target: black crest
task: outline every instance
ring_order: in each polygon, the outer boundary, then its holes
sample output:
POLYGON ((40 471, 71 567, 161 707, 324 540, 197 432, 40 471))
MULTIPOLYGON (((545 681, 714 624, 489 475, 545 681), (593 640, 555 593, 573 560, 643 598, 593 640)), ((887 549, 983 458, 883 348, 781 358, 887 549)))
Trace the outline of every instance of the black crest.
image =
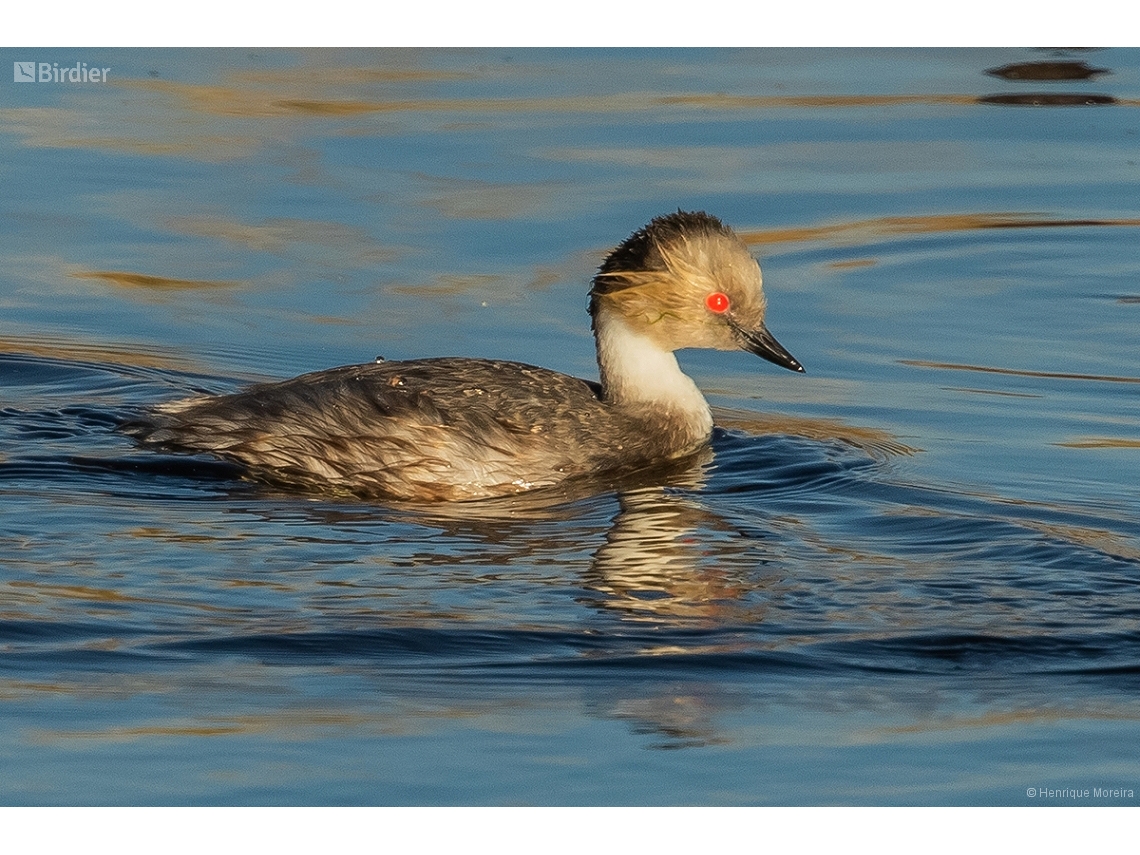
POLYGON ((732 231, 721 220, 704 212, 688 212, 679 210, 675 213, 657 217, 644 227, 635 232, 608 255, 599 269, 599 276, 595 277, 594 288, 601 293, 606 293, 605 274, 636 271, 666 270, 665 261, 659 248, 670 245, 683 238, 717 234, 732 236, 732 231))

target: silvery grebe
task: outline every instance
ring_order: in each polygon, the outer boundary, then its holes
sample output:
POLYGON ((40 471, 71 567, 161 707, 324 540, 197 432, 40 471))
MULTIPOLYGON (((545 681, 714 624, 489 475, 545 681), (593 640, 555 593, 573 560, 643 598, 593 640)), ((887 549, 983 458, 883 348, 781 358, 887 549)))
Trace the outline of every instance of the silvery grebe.
POLYGON ((311 490, 412 501, 457 501, 501 496, 548 486, 579 476, 636 469, 693 453, 710 439, 713 422, 708 404, 692 380, 680 370, 673 351, 685 348, 744 349, 795 372, 804 368, 767 330, 760 268, 737 235, 711 214, 681 211, 654 219, 610 252, 592 281, 589 304, 601 384, 521 363, 453 357, 370 363, 325 370, 223 396, 198 397, 163 405, 127 429, 145 445, 185 452, 204 452, 240 465, 255 479, 311 490))

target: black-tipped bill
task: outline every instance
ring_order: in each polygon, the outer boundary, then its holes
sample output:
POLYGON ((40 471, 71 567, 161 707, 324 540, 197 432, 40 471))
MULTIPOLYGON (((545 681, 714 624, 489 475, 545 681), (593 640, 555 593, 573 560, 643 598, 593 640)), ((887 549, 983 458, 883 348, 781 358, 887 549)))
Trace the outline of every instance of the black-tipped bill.
POLYGON ((732 323, 732 328, 736 334, 742 348, 786 369, 802 373, 804 369, 800 362, 787 351, 775 338, 763 324, 756 330, 746 330, 732 323))

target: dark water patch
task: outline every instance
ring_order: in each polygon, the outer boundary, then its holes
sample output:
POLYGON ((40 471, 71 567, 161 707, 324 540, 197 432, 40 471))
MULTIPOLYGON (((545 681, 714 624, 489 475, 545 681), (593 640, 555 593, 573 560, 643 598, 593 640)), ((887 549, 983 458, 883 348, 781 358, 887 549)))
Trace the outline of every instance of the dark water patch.
POLYGON ((994 390, 975 388, 946 386, 942 389, 948 391, 961 392, 966 394, 985 395, 989 395, 997 397, 1033 399, 1038 399, 1044 397, 1040 394, 1016 392, 1001 390, 994 390))
MULTIPOLYGON (((186 659, 170 652, 155 652, 145 647, 156 638, 153 628, 131 618, 137 611, 124 603, 119 610, 122 620, 109 621, 55 620, 48 618, 31 620, 24 618, 0 620, 0 676, 10 678, 17 674, 56 675, 65 672, 88 672, 114 675, 143 671, 186 659)), ((100 604, 104 610, 115 607, 114 603, 107 602, 100 604)))
POLYGON ((719 431, 713 439, 716 452, 715 467, 707 489, 712 494, 732 494, 751 493, 774 494, 805 490, 822 490, 831 485, 854 478, 877 467, 876 460, 864 453, 836 442, 826 443, 798 437, 777 435, 757 437, 719 431))
POLYGON ((352 631, 259 634, 191 639, 157 645, 156 650, 189 652, 199 655, 233 655, 253 657, 272 662, 324 662, 333 664, 364 660, 393 665, 405 664, 440 665, 446 662, 476 662, 501 659, 531 659, 574 652, 584 652, 597 647, 600 642, 587 636, 573 636, 562 633, 509 628, 491 630, 469 629, 434 629, 416 626, 352 631))
POLYGON ((54 360, 20 354, 0 354, 0 383, 6 387, 72 386, 88 390, 94 380, 107 372, 92 364, 54 360))
POLYGON ((409 625, 377 629, 224 635, 159 642, 149 647, 160 652, 188 652, 197 655, 250 657, 277 664, 300 662, 339 665, 363 661, 385 666, 484 668, 538 667, 556 674, 569 667, 632 668, 657 666, 675 668, 690 660, 698 667, 729 668, 755 654, 756 662, 769 661, 768 651, 745 649, 738 630, 673 628, 665 634, 648 627, 641 631, 628 627, 607 632, 530 629, 518 627, 429 627, 409 625))
POLYGON ((865 500, 884 503, 880 508, 861 508, 852 525, 868 526, 874 539, 889 545, 892 554, 947 561, 1001 562, 1005 569, 1021 567, 1044 571, 1052 567, 1087 572, 1095 568, 1117 571, 1127 578, 1140 577, 1140 553, 1135 542, 1103 531, 1103 518, 1057 508, 1012 508, 967 495, 945 494, 916 487, 886 483, 871 483, 864 485, 849 485, 852 490, 863 490, 865 500))
POLYGON ((0 644, 9 644, 44 643, 49 644, 79 641, 88 642, 105 640, 109 638, 138 637, 145 635, 145 630, 120 624, 110 625, 103 623, 82 623, 71 621, 0 619, 0 644))
POLYGON ((715 426, 712 439, 714 448, 721 449, 721 443, 729 434, 742 432, 753 437, 784 436, 846 446, 878 461, 919 453, 919 449, 909 446, 887 431, 862 425, 855 425, 834 419, 793 417, 786 414, 776 414, 714 408, 715 426))
POLYGON ((0 390, 8 389, 11 404, 0 409, 0 483, 44 485, 57 490, 96 490, 105 495, 119 493, 140 498, 146 495, 165 498, 189 483, 211 491, 221 482, 243 489, 241 468, 212 458, 134 453, 132 440, 121 431, 145 411, 146 401, 170 398, 170 389, 176 389, 179 396, 229 391, 241 384, 242 380, 145 365, 115 364, 22 353, 0 354, 0 390))
POLYGON ((1084 80, 1111 73, 1110 69, 1090 67, 1086 61, 1080 61, 1039 61, 1012 63, 986 70, 985 74, 1010 80, 1059 81, 1084 80))
MULTIPOLYGON (((1018 636, 977 633, 917 633, 868 638, 793 640, 747 638, 749 634, 725 630, 660 634, 597 634, 511 628, 434 629, 408 626, 374 630, 255 634, 176 640, 138 646, 127 652, 133 660, 153 652, 161 659, 180 658, 200 663, 220 657, 242 657, 273 666, 342 668, 366 666, 428 679, 474 681, 503 679, 561 683, 568 680, 645 680, 656 676, 692 680, 714 679, 748 683, 763 677, 805 678, 866 673, 937 677, 961 675, 1009 679, 1052 675, 1091 676, 1140 674, 1140 634, 1133 632, 1079 635, 1029 634, 1018 636)), ((69 661, 74 653, 70 650, 61 661, 69 661)))
MULTIPOLYGON (((173 366, 149 364, 153 357, 145 352, 138 355, 139 365, 129 361, 135 354, 121 348, 110 348, 108 354, 121 361, 102 361, 75 356, 17 352, 0 353, 0 390, 10 387, 17 392, 0 397, 0 403, 7 403, 3 398, 19 399, 26 409, 30 402, 65 398, 64 411, 85 403, 90 407, 136 408, 153 400, 202 394, 215 394, 233 391, 251 380, 180 369, 173 366)), ((81 354, 90 349, 101 355, 96 348, 76 347, 81 354)), ((53 344, 42 344, 42 349, 49 351, 57 347, 53 344)), ((66 352, 68 348, 60 345, 59 350, 66 352)))
POLYGON ((27 455, 0 459, 0 485, 6 485, 8 490, 37 485, 56 492, 95 491, 101 495, 145 499, 149 497, 166 500, 179 497, 203 499, 222 488, 225 495, 247 494, 253 490, 252 486, 242 481, 243 471, 240 467, 210 458, 190 457, 128 455, 103 457, 27 455))
MULTIPOLYGON (((26 410, 7 408, 0 410, 0 432, 9 432, 11 439, 7 444, 13 449, 32 448, 42 451, 45 442, 58 441, 61 448, 67 447, 67 443, 71 443, 73 447, 101 437, 107 437, 122 424, 126 417, 122 412, 109 408, 100 408, 82 405, 73 405, 54 409, 26 410)), ((0 443, 4 434, 0 433, 0 443)))
POLYGON ((243 477, 245 470, 240 466, 212 458, 196 456, 150 455, 138 454, 114 458, 72 457, 67 461, 77 472, 131 477, 142 476, 156 479, 175 478, 193 482, 236 482, 243 477))
POLYGON ((1114 105, 1119 103, 1115 97, 1103 94, 1083 93, 1002 93, 982 96, 977 99, 978 103, 991 105, 1014 106, 1050 107, 1097 106, 1114 105))
POLYGON ((820 643, 815 647, 838 665, 858 669, 879 670, 883 663, 892 663, 896 670, 933 675, 960 672, 1009 676, 1016 675, 1140 673, 1140 632, 1133 631, 1113 634, 1057 635, 1038 633, 1016 636, 950 633, 905 635, 882 638, 820 643))
MULTIPOLYGON (((651 633, 588 633, 503 627, 479 629, 428 629, 417 625, 374 630, 240 635, 170 641, 144 646, 161 661, 183 661, 200 665, 236 657, 272 667, 381 675, 386 680, 430 686, 432 691, 475 697, 509 685, 522 692, 549 685, 557 688, 647 685, 660 680, 711 681, 748 685, 758 679, 809 679, 813 676, 840 676, 853 666, 813 649, 766 644, 750 646, 733 632, 674 631, 665 637, 651 633)), ((885 659, 878 666, 860 662, 858 670, 900 674, 910 670, 885 659)))
POLYGON ((50 679, 66 674, 83 673, 91 677, 122 678, 131 674, 154 673, 156 669, 164 669, 188 664, 187 658, 173 653, 160 654, 142 650, 131 644, 103 644, 58 646, 44 645, 3 651, 4 663, 0 668, 0 675, 9 677, 24 675, 41 675, 50 679))

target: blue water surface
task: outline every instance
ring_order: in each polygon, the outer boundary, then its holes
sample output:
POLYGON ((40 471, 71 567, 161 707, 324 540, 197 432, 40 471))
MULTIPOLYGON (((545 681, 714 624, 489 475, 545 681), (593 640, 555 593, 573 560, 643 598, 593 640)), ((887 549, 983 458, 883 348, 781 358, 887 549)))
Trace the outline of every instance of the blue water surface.
POLYGON ((0 759, 0 804, 689 805, 1135 805, 1140 783, 1140 136, 1140 52, 1133 50, 37 50, 3 51, 6 59, 110 67, 107 84, 0 84, 0 759), (147 405, 340 364, 447 354, 515 359, 596 378, 584 291, 604 252, 652 217, 678 208, 709 210, 737 229, 762 261, 772 331, 808 368, 798 377, 742 353, 684 352, 680 361, 709 397, 719 424, 709 451, 684 465, 579 491, 463 505, 393 506, 265 489, 222 462, 142 451, 115 427, 147 405))

